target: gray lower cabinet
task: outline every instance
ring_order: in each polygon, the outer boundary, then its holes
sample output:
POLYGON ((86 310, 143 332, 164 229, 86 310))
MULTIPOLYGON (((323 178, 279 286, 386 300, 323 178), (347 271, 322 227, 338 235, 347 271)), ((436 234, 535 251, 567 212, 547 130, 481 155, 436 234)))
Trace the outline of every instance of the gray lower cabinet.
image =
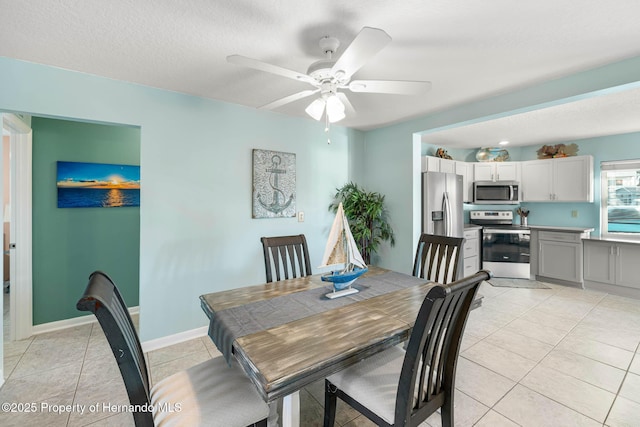
POLYGON ((626 295, 632 292, 640 291, 640 243, 629 243, 594 240, 585 240, 584 245, 584 274, 585 284, 592 288, 599 289, 605 289, 601 285, 609 285, 631 289, 622 293, 626 295))
POLYGON ((464 278, 475 273, 480 269, 480 256, 481 252, 480 245, 481 244, 480 235, 481 229, 475 229, 464 230, 464 236, 465 240, 463 244, 463 269, 462 274, 464 278))
POLYGON ((537 267, 537 271, 536 276, 540 279, 554 279, 560 283, 564 283, 582 286, 583 282, 583 247, 582 243, 583 233, 550 231, 539 231, 537 237, 538 246, 537 267))

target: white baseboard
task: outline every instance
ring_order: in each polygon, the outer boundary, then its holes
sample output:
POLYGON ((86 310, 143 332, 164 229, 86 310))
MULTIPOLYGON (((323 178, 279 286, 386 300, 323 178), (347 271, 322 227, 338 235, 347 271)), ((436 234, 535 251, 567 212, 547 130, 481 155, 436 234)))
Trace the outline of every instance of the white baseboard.
MULTIPOLYGON (((33 336, 45 333, 83 325, 97 322, 97 320, 93 314, 57 321, 47 323, 33 326, 32 331, 33 336)), ((130 315, 135 315, 139 314, 139 306, 129 308, 130 315)))
MULTIPOLYGON (((208 332, 208 327, 204 326, 199 328, 147 341, 141 343, 144 352, 148 352, 201 337, 206 336, 208 332)), ((37 325, 33 326, 32 333, 35 335, 46 333, 97 322, 98 321, 93 314, 74 318, 37 325)), ((129 308, 130 315, 135 315, 139 314, 139 306, 129 308)))
POLYGON ((204 326, 199 328, 198 328, 176 334, 155 339, 146 341, 142 343, 143 352, 148 352, 187 341, 208 335, 208 326, 204 326))

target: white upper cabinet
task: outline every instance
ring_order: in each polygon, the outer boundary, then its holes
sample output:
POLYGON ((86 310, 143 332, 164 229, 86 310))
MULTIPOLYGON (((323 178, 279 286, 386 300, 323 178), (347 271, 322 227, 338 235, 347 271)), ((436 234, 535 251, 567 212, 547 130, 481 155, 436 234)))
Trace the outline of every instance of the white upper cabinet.
POLYGON ((551 201, 552 187, 552 165, 550 160, 533 160, 531 161, 523 161, 521 165, 521 173, 522 179, 520 188, 522 201, 551 201))
POLYGON ((555 164, 554 171, 555 200, 593 202, 593 156, 577 156, 572 157, 553 159, 555 164))
POLYGON ((469 203, 473 201, 473 164, 460 161, 455 161, 455 174, 463 176, 463 202, 469 203))
POLYGON ((422 156, 421 160, 422 162, 421 171, 424 172, 440 172, 440 158, 432 156, 422 156))
POLYGON ((453 160, 445 159, 437 157, 431 156, 423 156, 421 160, 422 160, 422 166, 421 168, 422 172, 436 172, 451 173, 455 173, 455 164, 460 162, 453 160))
POLYGON ((455 170, 455 165, 459 162, 452 160, 440 158, 440 172, 447 173, 456 173, 455 170))
POLYGON ((519 162, 487 162, 483 163, 473 163, 474 167, 474 181, 519 181, 519 162))
POLYGON ((469 163, 462 161, 444 159, 432 156, 423 156, 421 172, 433 172, 454 173, 463 177, 463 202, 472 202, 473 194, 473 167, 474 163, 469 163))
POLYGON ((562 158, 526 161, 522 162, 522 179, 521 183, 522 191, 522 201, 531 202, 535 201, 578 202, 593 202, 593 156, 577 156, 562 158))
POLYGON ((593 202, 593 157, 589 155, 563 158, 510 162, 466 162, 429 156, 422 156, 422 172, 440 172, 453 173, 463 176, 463 202, 473 202, 473 181, 513 181, 520 182, 521 201, 526 202, 593 202))

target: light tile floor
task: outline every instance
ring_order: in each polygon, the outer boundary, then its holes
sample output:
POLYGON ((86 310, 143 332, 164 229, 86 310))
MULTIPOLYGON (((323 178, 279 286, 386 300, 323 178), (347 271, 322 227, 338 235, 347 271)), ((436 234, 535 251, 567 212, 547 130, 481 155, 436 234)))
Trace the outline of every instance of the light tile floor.
MULTIPOLYGON (((473 311, 470 316, 458 365, 455 402, 456 426, 500 427, 505 426, 640 426, 640 301, 606 294, 552 285, 550 289, 505 288, 483 284, 481 292, 485 296, 483 306, 473 311)), ((36 336, 24 341, 5 343, 4 357, 6 381, 0 392, 0 402, 36 403, 36 413, 0 413, 0 425, 97 426, 134 425, 130 415, 109 412, 101 404, 123 405, 127 403, 126 391, 101 329, 97 323, 36 336), (99 405, 99 410, 88 413, 69 412, 55 413, 55 405, 99 405)), ((157 380, 219 354, 207 336, 148 353, 152 382, 157 380)), ((323 382, 317 382, 301 391, 302 426, 321 426, 323 411, 323 382)), ((338 408, 337 425, 350 427, 374 425, 341 401, 338 408)), ((423 426, 437 427, 441 425, 439 415, 434 413, 423 426)))

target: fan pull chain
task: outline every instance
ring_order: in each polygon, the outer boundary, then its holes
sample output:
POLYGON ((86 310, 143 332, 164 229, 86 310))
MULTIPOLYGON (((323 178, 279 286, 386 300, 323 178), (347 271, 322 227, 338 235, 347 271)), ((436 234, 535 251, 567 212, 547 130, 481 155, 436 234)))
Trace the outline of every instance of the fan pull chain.
POLYGON ((329 135, 330 127, 330 123, 328 118, 328 114, 325 113, 325 132, 327 135, 327 143, 331 145, 331 141, 329 135))

